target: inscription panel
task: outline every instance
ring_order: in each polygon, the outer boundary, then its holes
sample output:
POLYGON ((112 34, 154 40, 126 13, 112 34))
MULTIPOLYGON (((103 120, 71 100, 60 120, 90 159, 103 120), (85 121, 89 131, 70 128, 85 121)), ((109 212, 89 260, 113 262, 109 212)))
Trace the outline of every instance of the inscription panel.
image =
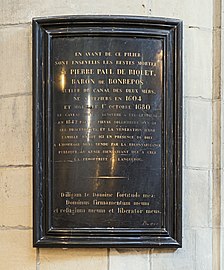
POLYGON ((162 202, 161 197, 161 110, 163 59, 163 41, 151 39, 145 46, 145 39, 132 40, 127 38, 95 37, 88 37, 82 38, 76 37, 67 39, 61 38, 53 39, 53 62, 52 68, 54 76, 53 97, 53 141, 54 145, 53 164, 54 211, 53 222, 53 227, 93 227, 161 227, 162 202))
POLYGON ((47 247, 76 246, 161 246, 179 247, 181 230, 180 188, 181 144, 181 97, 180 80, 180 67, 179 44, 170 30, 175 26, 179 35, 181 23, 175 20, 165 29, 158 30, 161 20, 144 19, 147 27, 139 26, 140 18, 129 18, 126 27, 122 17, 103 17, 106 23, 122 24, 117 29, 106 25, 99 30, 102 17, 69 17, 57 19, 38 19, 33 22, 34 33, 40 33, 34 37, 34 60, 36 64, 34 70, 34 104, 36 104, 35 119, 34 158, 37 162, 34 174, 34 202, 37 206, 34 215, 34 222, 36 226, 34 245, 47 247), (141 234, 146 238, 140 239, 141 234))

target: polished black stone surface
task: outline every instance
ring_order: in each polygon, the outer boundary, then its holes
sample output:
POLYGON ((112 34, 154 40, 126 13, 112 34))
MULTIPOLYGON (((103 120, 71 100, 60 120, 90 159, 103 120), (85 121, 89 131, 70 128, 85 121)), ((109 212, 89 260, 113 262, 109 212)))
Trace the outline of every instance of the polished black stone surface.
POLYGON ((163 82, 162 77, 163 57, 163 41, 151 39, 147 42, 142 38, 134 40, 125 38, 107 37, 87 37, 83 38, 76 37, 68 39, 60 38, 53 40, 52 49, 53 53, 52 57, 53 83, 52 93, 53 97, 53 142, 54 146, 53 165, 53 227, 100 227, 104 228, 111 227, 131 228, 150 227, 161 227, 162 200, 161 195, 162 182, 161 175, 161 107, 163 82), (61 65, 62 58, 68 61, 68 65, 61 65), (78 197, 70 198, 71 193, 79 193, 78 197), (122 69, 125 75, 116 74, 122 69), (96 205, 99 201, 107 205, 96 205), (131 193, 134 197, 126 197, 131 193), (82 55, 75 56, 79 51, 82 55), (110 197, 103 196, 106 192, 110 197), (130 210, 137 213, 129 214, 130 210), (145 213, 152 210, 153 214, 145 213), (63 86, 61 79, 64 75, 63 86), (81 205, 84 201, 88 205, 81 205), (122 193, 124 197, 117 195, 122 193), (75 84, 71 83, 75 79, 75 84), (89 194, 87 198, 84 194, 89 194))

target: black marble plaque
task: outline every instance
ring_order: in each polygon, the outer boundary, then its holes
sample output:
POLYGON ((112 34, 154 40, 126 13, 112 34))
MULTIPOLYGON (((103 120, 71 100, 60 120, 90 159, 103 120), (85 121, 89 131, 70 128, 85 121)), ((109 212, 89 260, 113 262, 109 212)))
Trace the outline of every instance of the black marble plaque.
POLYGON ((75 16, 33 19, 33 30, 34 146, 34 246, 43 247, 181 247, 181 119, 182 109, 181 58, 182 23, 178 20, 142 17, 98 16, 75 16))

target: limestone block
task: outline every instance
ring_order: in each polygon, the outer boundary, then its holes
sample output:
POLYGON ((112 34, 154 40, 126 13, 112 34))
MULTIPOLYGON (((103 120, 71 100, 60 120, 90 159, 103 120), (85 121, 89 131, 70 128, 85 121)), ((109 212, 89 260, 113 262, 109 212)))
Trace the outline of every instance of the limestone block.
POLYGON ((221 256, 220 254, 221 260, 221 269, 224 269, 224 228, 222 228, 221 231, 221 251, 220 249, 221 256))
POLYGON ((193 28, 185 27, 184 36, 184 96, 198 96, 211 99, 212 97, 212 59, 213 55, 212 46, 212 31, 208 30, 201 30, 197 28, 193 28))
POLYGON ((107 270, 107 249, 40 249, 40 269, 49 270, 65 270, 69 269, 84 270, 88 269, 89 270, 107 270))
MULTIPOLYGON (((73 15, 74 14, 110 14, 108 15, 115 14, 137 15, 148 15, 149 11, 149 1, 145 0, 132 0, 131 2, 127 0, 120 1, 118 0, 106 0, 102 1, 95 0, 91 1, 91 5, 89 1, 90 0, 76 1, 71 0, 69 4, 71 7, 73 15)), ((57 12, 62 8, 61 1, 57 0, 59 1, 56 1, 59 8, 56 7, 55 10, 57 12)), ((68 4, 65 12, 69 12, 68 6, 68 4)), ((48 2, 51 3, 51 1, 48 2)))
POLYGON ((211 186, 211 180, 209 176, 209 172, 207 171, 184 169, 184 188, 183 192, 184 196, 184 205, 183 209, 184 215, 184 227, 197 227, 201 228, 204 227, 208 227, 210 222, 212 213, 211 212, 212 205, 211 186))
POLYGON ((94 14, 115 14, 138 15, 145 15, 149 14, 149 2, 146 0, 132 0, 131 2, 128 0, 118 1, 120 0, 91 0, 93 1, 85 0, 80 1, 78 0, 50 0, 44 2, 40 0, 39 1, 33 0, 2 0, 0 12, 0 23, 8 24, 26 22, 30 22, 32 17, 37 17, 61 15, 94 14))
POLYGON ((185 101, 185 124, 184 131, 185 153, 185 165, 192 167, 211 168, 211 155, 212 147, 211 149, 212 139, 212 131, 211 127, 212 123, 212 106, 211 101, 205 100, 198 98, 197 99, 187 98, 185 101))
MULTIPOLYGON (((211 174, 212 182, 212 193, 213 197, 212 204, 212 218, 211 222, 210 222, 214 229, 214 233, 217 229, 218 231, 221 225, 222 227, 223 221, 223 182, 222 173, 220 169, 214 169, 209 173, 211 174)), ((215 233, 216 235, 218 234, 216 233, 215 233)))
MULTIPOLYGON (((224 45, 223 47, 224 41, 224 20, 222 20, 222 25, 223 23, 221 33, 221 44, 222 42, 221 51, 220 61, 221 71, 221 99, 223 103, 224 101, 224 97, 223 93, 224 85, 224 72, 223 68, 224 60, 224 45)), ((216 31, 218 31, 217 29, 216 31)), ((217 33, 218 35, 218 32, 217 33)))
POLYGON ((17 93, 32 92, 31 79, 31 29, 29 25, 25 26, 4 27, 0 28, 0 34, 1 38, 0 47, 0 57, 2 65, 0 76, 1 86, 0 95, 8 95, 17 93))
POLYGON ((110 264, 109 262, 110 267, 109 270, 125 269, 130 270, 136 270, 136 266, 139 269, 144 270, 148 270, 149 268, 149 251, 146 249, 111 249, 110 252, 110 264))
POLYGON ((0 168, 0 197, 1 211, 0 226, 7 228, 9 226, 13 227, 20 226, 21 228, 26 227, 32 227, 32 168, 0 168))
POLYGON ((219 269, 223 270, 223 238, 224 240, 222 233, 222 228, 220 231, 220 227, 217 227, 213 226, 212 231, 212 249, 213 251, 209 257, 212 261, 212 269, 219 269))
POLYGON ((212 28, 213 8, 213 1, 211 0, 200 0, 202 1, 186 0, 181 1, 177 0, 174 0, 167 2, 167 0, 152 0, 151 8, 152 10, 152 15, 154 16, 167 17, 172 17, 182 19, 186 25, 198 26, 201 27, 212 28))
POLYGON ((170 249, 166 250, 156 249, 152 250, 151 261, 151 269, 154 270, 187 270, 194 269, 195 263, 195 231, 193 230, 184 230, 183 235, 183 247, 182 249, 172 250, 170 249))
POLYGON ((212 229, 210 228, 204 228, 202 229, 198 229, 196 232, 196 270, 209 270, 213 269, 212 264, 212 229))
POLYGON ((15 270, 15 269, 34 270, 36 269, 36 250, 32 246, 32 230, 0 230, 0 269, 15 270))
MULTIPOLYGON (((221 128, 222 128, 221 133, 221 169, 220 173, 221 177, 221 188, 220 192, 221 196, 220 198, 221 202, 221 214, 220 212, 221 218, 221 226, 223 229, 222 233, 223 251, 223 256, 224 254, 224 169, 223 171, 224 165, 224 123, 224 102, 221 103, 222 108, 221 125, 222 125, 221 128)), ((224 255, 223 257, 223 269, 224 267, 224 255)))
POLYGON ((34 3, 39 1, 25 0, 1 0, 0 17, 0 24, 11 24, 28 22, 30 17, 32 17, 32 12, 33 8, 38 7, 38 2, 35 6, 34 3))
MULTIPOLYGON (((221 175, 221 199, 220 197, 221 203, 221 214, 220 212, 221 216, 221 226, 224 230, 224 170, 222 170, 221 175)), ((224 237, 223 239, 223 246, 224 244, 224 237)))
POLYGON ((1 127, 0 132, 0 147, 1 151, 0 160, 0 165, 9 165, 32 164, 31 157, 32 150, 31 146, 32 142, 32 125, 31 116, 32 112, 31 101, 31 95, 25 96, 12 97, 8 98, 0 98, 0 115, 1 113, 0 122, 1 127))

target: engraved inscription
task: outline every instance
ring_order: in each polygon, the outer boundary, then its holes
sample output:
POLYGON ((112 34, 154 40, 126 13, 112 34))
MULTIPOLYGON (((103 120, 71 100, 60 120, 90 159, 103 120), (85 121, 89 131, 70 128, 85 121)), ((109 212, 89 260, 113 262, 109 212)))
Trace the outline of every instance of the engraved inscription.
POLYGON ((161 162, 162 136, 161 124, 163 84, 163 42, 159 40, 152 40, 144 46, 144 38, 136 41, 119 38, 82 38, 74 37, 63 43, 63 38, 57 38, 53 43, 54 54, 52 58, 53 80, 52 94, 54 107, 53 114, 53 144, 54 181, 53 222, 55 227, 60 227, 66 215, 67 227, 89 227, 89 220, 97 227, 132 227, 134 223, 139 227, 161 227, 162 200, 161 195, 161 182, 162 166, 161 162))

